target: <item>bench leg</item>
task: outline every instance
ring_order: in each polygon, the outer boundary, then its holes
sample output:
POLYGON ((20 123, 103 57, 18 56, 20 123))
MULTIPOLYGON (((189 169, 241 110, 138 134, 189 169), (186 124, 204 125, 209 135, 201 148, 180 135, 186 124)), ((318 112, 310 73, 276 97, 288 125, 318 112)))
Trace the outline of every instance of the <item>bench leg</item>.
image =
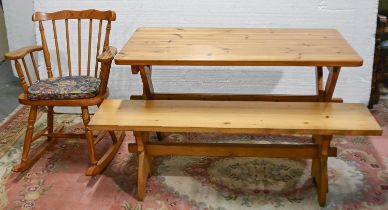
POLYGON ((318 203, 319 201, 320 206, 325 206, 326 202, 326 195, 328 191, 328 169, 327 167, 328 153, 332 136, 319 136, 319 137, 315 139, 318 141, 320 156, 319 160, 315 160, 315 166, 313 161, 313 165, 315 176, 315 181, 317 185, 318 203))
POLYGON ((163 140, 163 136, 161 132, 156 132, 157 138, 160 142, 161 141, 163 140))
POLYGON ((113 143, 113 144, 117 143, 117 139, 116 135, 114 131, 108 131, 111 137, 111 139, 113 143))
POLYGON ((149 132, 134 132, 134 133, 136 140, 138 152, 138 159, 139 163, 138 168, 138 184, 137 182, 138 188, 138 199, 142 201, 144 200, 146 193, 146 188, 147 180, 151 173, 151 159, 148 155, 145 149, 145 144, 149 137, 149 132))
POLYGON ((150 164, 149 159, 145 151, 139 153, 139 157, 138 180, 138 196, 139 200, 143 201, 145 197, 146 193, 146 189, 147 179, 150 173, 150 164))
MULTIPOLYGON (((318 182, 318 176, 317 176, 319 172, 318 170, 319 168, 319 158, 314 158, 312 159, 311 172, 311 176, 315 185, 317 186, 318 182)), ((313 134, 312 139, 314 143, 315 144, 319 145, 320 140, 320 136, 314 135, 313 134)))

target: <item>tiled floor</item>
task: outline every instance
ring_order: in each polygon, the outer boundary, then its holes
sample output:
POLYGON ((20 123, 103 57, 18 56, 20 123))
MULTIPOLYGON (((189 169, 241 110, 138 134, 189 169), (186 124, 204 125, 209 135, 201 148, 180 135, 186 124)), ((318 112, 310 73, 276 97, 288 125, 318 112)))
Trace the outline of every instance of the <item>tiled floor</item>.
POLYGON ((11 65, 12 64, 8 61, 3 61, 5 62, 0 62, 0 121, 9 115, 19 104, 17 97, 22 92, 19 79, 13 75, 11 65))

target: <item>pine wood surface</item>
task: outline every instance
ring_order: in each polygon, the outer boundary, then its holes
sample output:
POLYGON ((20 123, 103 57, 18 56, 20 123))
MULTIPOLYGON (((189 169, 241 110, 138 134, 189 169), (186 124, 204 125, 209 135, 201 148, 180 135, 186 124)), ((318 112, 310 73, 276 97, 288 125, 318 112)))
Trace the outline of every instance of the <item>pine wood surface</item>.
POLYGON ((34 46, 29 46, 21 48, 11 52, 6 53, 5 55, 5 59, 12 60, 16 59, 20 59, 22 58, 28 54, 33 52, 43 50, 42 46, 38 45, 32 45, 34 46))
POLYGON ((116 13, 112 11, 108 10, 109 11, 102 11, 91 9, 87 10, 78 11, 70 10, 66 10, 58 11, 50 13, 40 12, 38 11, 33 14, 32 20, 35 21, 58 20, 67 19, 89 19, 106 20, 115 21, 116 19, 116 13))
POLYGON ((116 57, 115 63, 121 65, 197 65, 210 66, 214 65, 249 66, 258 66, 262 65, 277 66, 361 66, 363 62, 362 58, 358 55, 337 30, 333 29, 284 29, 252 28, 138 28, 134 34, 116 57))
POLYGON ((141 100, 105 100, 89 124, 90 129, 103 130, 121 130, 144 131, 175 132, 207 132, 238 133, 289 134, 341 135, 380 135, 382 131, 379 125, 364 105, 360 104, 353 104, 306 102, 264 102, 222 101, 187 101, 151 100, 147 101, 141 100))

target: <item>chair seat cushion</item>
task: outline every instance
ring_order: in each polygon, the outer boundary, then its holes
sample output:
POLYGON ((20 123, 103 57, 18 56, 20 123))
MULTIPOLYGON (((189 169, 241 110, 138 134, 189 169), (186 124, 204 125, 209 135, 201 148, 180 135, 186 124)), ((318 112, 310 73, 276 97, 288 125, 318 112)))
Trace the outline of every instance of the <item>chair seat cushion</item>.
POLYGON ((53 100, 76 99, 83 99, 95 97, 98 93, 101 81, 97 78, 86 76, 73 76, 71 77, 68 76, 60 78, 53 78, 35 81, 29 88, 28 91, 28 99, 33 100, 53 100))

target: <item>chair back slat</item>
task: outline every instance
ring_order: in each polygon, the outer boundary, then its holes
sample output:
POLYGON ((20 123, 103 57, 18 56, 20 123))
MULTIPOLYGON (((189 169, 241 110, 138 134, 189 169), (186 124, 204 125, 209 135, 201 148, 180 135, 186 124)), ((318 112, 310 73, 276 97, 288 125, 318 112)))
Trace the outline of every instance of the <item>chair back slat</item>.
POLYGON ((15 66, 19 79, 20 79, 22 88, 24 93, 26 94, 28 91, 28 85, 26 83, 22 68, 18 60, 15 60, 15 66))
POLYGON ((62 62, 66 58, 62 57, 67 55, 67 64, 68 74, 70 77, 76 75, 77 70, 78 68, 78 76, 84 75, 93 76, 92 68, 95 67, 94 72, 94 77, 99 77, 99 70, 101 66, 97 60, 97 58, 102 52, 108 48, 111 28, 111 22, 115 20, 117 15, 112 11, 105 11, 91 10, 75 11, 65 10, 60 12, 49 13, 35 12, 33 16, 33 20, 39 22, 39 27, 41 34, 42 44, 44 52, 44 58, 47 69, 47 74, 49 78, 56 76, 62 77, 66 75, 66 67, 62 67, 62 62), (46 23, 43 21, 50 21, 52 25, 53 35, 48 33, 46 23), (55 61, 50 61, 50 52, 54 52, 54 45, 56 56, 52 56, 55 61), (45 29, 48 36, 55 38, 52 39, 46 39, 45 29), (67 33, 61 37, 61 29, 67 33), (71 44, 75 45, 72 50, 71 44), (59 21, 64 20, 64 24, 59 21), (93 43, 97 41, 97 46, 93 43), (89 24, 86 24, 87 19, 89 24), (104 39, 102 36, 105 34, 104 39), (53 72, 54 70, 58 72, 53 72))
POLYGON ((47 43, 45 35, 44 28, 42 21, 39 21, 39 28, 41 36, 42 45, 44 53, 44 58, 46 66, 48 78, 53 78, 53 76, 51 66, 50 55, 48 50, 47 43))
POLYGON ((37 80, 40 80, 40 76, 36 62, 34 56, 32 52, 31 51, 30 56, 34 69, 35 75, 37 80))
POLYGON ((76 11, 68 10, 64 10, 56 12, 51 13, 35 12, 33 16, 33 21, 40 21, 53 20, 74 19, 89 19, 108 20, 112 21, 116 20, 116 15, 113 11, 107 10, 109 11, 100 11, 92 9, 88 9, 90 10, 76 11))
POLYGON ((89 24, 89 35, 88 50, 88 55, 87 70, 87 76, 90 76, 90 71, 91 55, 91 50, 92 34, 92 23, 93 25, 92 19, 90 19, 89 24))
POLYGON ((57 33, 55 20, 52 20, 53 31, 55 44, 56 49, 56 53, 58 65, 59 77, 62 77, 62 69, 61 65, 60 52, 59 48, 58 43, 57 33))
POLYGON ((81 55, 82 57, 81 52, 81 19, 78 19, 78 72, 80 77, 81 75, 81 55))
POLYGON ((71 59, 70 54, 71 56, 70 45, 69 28, 68 23, 68 19, 65 19, 66 35, 66 39, 67 51, 68 65, 68 69, 69 75, 71 78, 72 74, 71 59))
POLYGON ((25 58, 22 58, 22 61, 25 72, 28 79, 29 85, 28 83, 29 87, 32 83, 32 80, 30 75, 29 70, 26 63, 25 58))
POLYGON ((109 41, 111 26, 111 21, 109 20, 106 26, 106 33, 104 42, 104 46, 103 50, 106 50, 109 45, 109 41))
POLYGON ((95 72, 95 78, 99 77, 98 76, 98 65, 99 63, 97 61, 97 57, 98 57, 100 53, 101 37, 102 24, 102 20, 99 21, 98 36, 97 46, 96 53, 96 57, 95 72))

